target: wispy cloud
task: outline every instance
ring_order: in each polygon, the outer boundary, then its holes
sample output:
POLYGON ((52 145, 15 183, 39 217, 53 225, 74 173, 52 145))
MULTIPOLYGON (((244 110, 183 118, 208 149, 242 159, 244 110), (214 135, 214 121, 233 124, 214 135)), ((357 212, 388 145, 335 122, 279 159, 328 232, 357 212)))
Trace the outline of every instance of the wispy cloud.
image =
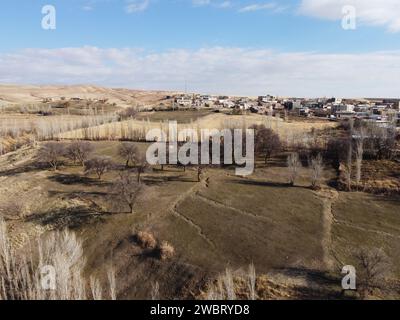
POLYGON ((243 7, 239 9, 239 12, 251 12, 263 10, 274 10, 278 8, 278 5, 275 3, 264 3, 262 4, 251 4, 243 7))
POLYGON ((337 20, 342 19, 343 15, 342 10, 343 6, 351 5, 355 7, 356 9, 358 21, 363 24, 375 26, 383 26, 392 32, 400 32, 400 0, 323 0, 325 1, 317 0, 301 0, 300 9, 300 13, 306 15, 324 19, 337 20))
POLYGON ((126 3, 125 10, 126 12, 131 14, 132 13, 142 12, 146 10, 149 6, 150 4, 150 0, 127 0, 127 5, 126 3))
POLYGON ((233 4, 231 1, 227 0, 223 1, 224 0, 192 0, 192 3, 194 7, 211 6, 215 7, 216 8, 222 8, 220 9, 230 8, 234 5, 233 4))

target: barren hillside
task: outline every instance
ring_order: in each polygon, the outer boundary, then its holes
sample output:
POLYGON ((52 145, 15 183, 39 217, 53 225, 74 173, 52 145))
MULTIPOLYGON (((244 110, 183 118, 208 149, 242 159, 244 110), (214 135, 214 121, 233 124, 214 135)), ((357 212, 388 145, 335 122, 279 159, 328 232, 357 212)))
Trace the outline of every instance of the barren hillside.
POLYGON ((124 107, 136 104, 147 106, 164 102, 166 97, 175 93, 162 91, 147 91, 113 88, 108 88, 86 85, 64 86, 57 86, 7 85, 0 84, 0 106, 8 104, 32 104, 41 102, 45 99, 59 100, 63 97, 67 99, 75 98, 86 99, 107 99, 111 103, 115 103, 119 106, 124 107))

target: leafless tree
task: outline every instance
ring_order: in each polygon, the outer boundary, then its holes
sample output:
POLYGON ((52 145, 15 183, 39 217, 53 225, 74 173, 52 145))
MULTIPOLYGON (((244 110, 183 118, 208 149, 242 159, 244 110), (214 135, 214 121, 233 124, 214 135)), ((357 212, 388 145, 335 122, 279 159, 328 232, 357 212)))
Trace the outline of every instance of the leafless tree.
POLYGON ((382 249, 372 248, 373 249, 365 248, 361 248, 354 253, 357 264, 356 263, 357 284, 361 297, 364 298, 368 297, 368 295, 372 294, 374 289, 383 289, 385 285, 385 279, 389 276, 391 271, 390 264, 390 260, 382 249))
POLYGON ((146 170, 149 166, 145 155, 141 153, 138 153, 135 158, 135 165, 137 172, 137 181, 140 182, 141 182, 141 176, 146 170))
POLYGON ((347 186, 348 191, 351 191, 352 168, 353 156, 353 139, 354 123, 354 119, 350 119, 348 123, 349 129, 349 142, 347 154, 346 166, 346 170, 345 174, 347 186))
POLYGON ((202 165, 198 165, 197 170, 197 181, 200 182, 202 177, 204 168, 203 167, 202 165))
POLYGON ((289 181, 290 185, 294 186, 296 178, 297 178, 299 170, 301 167, 301 161, 300 161, 298 153, 292 153, 288 156, 287 163, 290 173, 289 181))
POLYGON ((396 144, 396 128, 391 126, 387 127, 383 127, 379 126, 375 123, 369 123, 365 126, 366 130, 366 135, 364 148, 368 155, 377 159, 392 159, 393 157, 396 144))
POLYGON ((111 190, 113 198, 113 202, 124 205, 129 207, 130 213, 134 213, 134 206, 138 197, 142 190, 142 186, 140 182, 138 182, 136 177, 132 173, 128 172, 124 172, 119 175, 119 177, 112 186, 112 190, 111 190))
POLYGON ((323 173, 323 159, 321 155, 319 153, 319 155, 315 157, 310 160, 311 178, 311 185, 313 189, 317 189, 320 188, 321 180, 323 173))
POLYGON ((113 167, 113 163, 111 158, 106 156, 97 156, 85 161, 84 166, 85 170, 85 174, 95 173, 98 177, 99 181, 101 179, 103 175, 113 167))
POLYGON ((42 161, 46 162, 47 163, 56 171, 58 168, 61 162, 61 158, 64 156, 65 152, 65 148, 64 144, 56 142, 48 142, 41 147, 38 154, 38 158, 42 161))
POLYGON ((75 163, 79 162, 83 167, 85 162, 93 151, 94 149, 93 145, 89 142, 79 141, 75 142, 72 142, 66 149, 66 156, 75 163))
POLYGON ((120 144, 118 151, 118 154, 126 160, 126 168, 128 168, 130 164, 130 163, 134 163, 138 153, 138 149, 136 145, 133 143, 129 142, 125 142, 120 144))
POLYGON ((257 152, 263 154, 265 163, 266 164, 269 158, 282 149, 282 144, 280 140, 279 135, 272 130, 267 128, 263 125, 256 125, 251 127, 251 128, 255 130, 255 148, 257 152))
POLYGON ((357 131, 356 136, 355 150, 356 170, 356 181, 357 189, 359 189, 359 187, 361 180, 362 164, 363 160, 364 148, 365 132, 364 128, 359 128, 361 129, 357 131))
POLYGON ((120 113, 121 120, 122 119, 124 120, 129 119, 133 119, 137 116, 138 112, 136 108, 134 107, 129 107, 120 113))
POLYGON ((333 137, 328 140, 325 156, 325 159, 329 160, 332 164, 335 169, 340 173, 340 167, 343 162, 346 162, 348 150, 350 142, 350 141, 349 137, 333 137))

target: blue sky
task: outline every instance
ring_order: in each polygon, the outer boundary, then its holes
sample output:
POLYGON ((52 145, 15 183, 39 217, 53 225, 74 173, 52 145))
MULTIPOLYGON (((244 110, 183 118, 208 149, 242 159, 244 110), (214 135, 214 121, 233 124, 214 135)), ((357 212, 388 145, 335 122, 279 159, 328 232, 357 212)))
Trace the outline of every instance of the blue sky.
POLYGON ((343 31, 340 21, 325 20, 307 16, 298 12, 300 1, 290 0, 273 2, 247 1, 231 1, 228 7, 222 9, 220 4, 229 2, 215 0, 215 5, 197 5, 192 0, 150 0, 146 8, 141 11, 129 13, 127 9, 131 2, 124 0, 61 0, 51 1, 3 0, 0 23, 1 50, 5 51, 26 48, 44 47, 49 48, 90 46, 105 47, 139 47, 151 50, 159 50, 171 48, 197 48, 215 46, 224 46, 266 48, 289 51, 350 52, 359 52, 371 50, 389 50, 400 49, 400 33, 389 32, 383 27, 364 26, 355 31, 343 31), (57 10, 57 30, 52 33, 41 29, 41 8, 47 4, 53 4, 57 10), (244 12, 240 10, 255 4, 276 4, 276 7, 244 12))
POLYGON ((183 81, 188 81, 192 90, 208 92, 215 91, 231 94, 262 94, 271 88, 273 94, 292 95, 365 95, 370 92, 382 95, 395 95, 397 82, 381 83, 385 78, 396 78, 399 72, 400 30, 400 1, 388 0, 325 0, 321 6, 321 0, 290 0, 274 1, 234 0, 96 0, 2 0, 0 19, 0 82, 63 83, 89 82, 101 85, 133 87, 148 89, 181 89, 183 81), (343 30, 341 23, 343 5, 351 3, 357 10, 357 30, 343 30), (56 11, 56 30, 45 30, 41 29, 42 7, 47 4, 55 5, 56 11), (354 82, 337 83, 337 77, 358 69, 368 69, 369 73, 360 75, 355 89, 354 82), (54 69, 47 72, 26 65, 31 58, 36 63, 54 69), (277 77, 276 83, 259 74, 256 70, 277 77), (319 68, 329 69, 333 77, 327 77, 319 68), (371 78, 370 72, 386 75, 371 78), (337 71, 330 65, 338 61, 337 71), (300 63, 304 65, 302 69, 292 67, 300 63), (181 69, 174 74, 169 68, 181 69), (123 69, 132 71, 128 77, 123 69), (304 84, 305 88, 299 89, 297 84, 304 84), (305 73, 303 83, 300 72, 305 73), (9 63, 14 63, 14 73, 9 63), (230 72, 234 67, 240 71, 230 72), (370 64, 377 65, 370 70, 370 64), (29 76, 23 73, 29 70, 29 76), (280 74, 279 65, 283 68, 280 74))

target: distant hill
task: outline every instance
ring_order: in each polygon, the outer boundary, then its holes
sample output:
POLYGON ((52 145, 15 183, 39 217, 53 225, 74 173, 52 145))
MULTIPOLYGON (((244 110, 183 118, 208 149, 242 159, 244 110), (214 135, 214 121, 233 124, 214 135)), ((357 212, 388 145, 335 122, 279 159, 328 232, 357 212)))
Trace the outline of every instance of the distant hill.
POLYGON ((60 86, 44 86, 22 85, 6 85, 0 84, 0 106, 11 104, 30 104, 39 103, 46 99, 60 100, 62 97, 68 100, 73 98, 88 99, 108 99, 108 103, 115 103, 121 107, 126 107, 134 105, 147 106, 157 105, 162 102, 167 103, 166 97, 174 95, 178 93, 162 91, 150 91, 134 90, 119 88, 108 88, 86 85, 60 86))

